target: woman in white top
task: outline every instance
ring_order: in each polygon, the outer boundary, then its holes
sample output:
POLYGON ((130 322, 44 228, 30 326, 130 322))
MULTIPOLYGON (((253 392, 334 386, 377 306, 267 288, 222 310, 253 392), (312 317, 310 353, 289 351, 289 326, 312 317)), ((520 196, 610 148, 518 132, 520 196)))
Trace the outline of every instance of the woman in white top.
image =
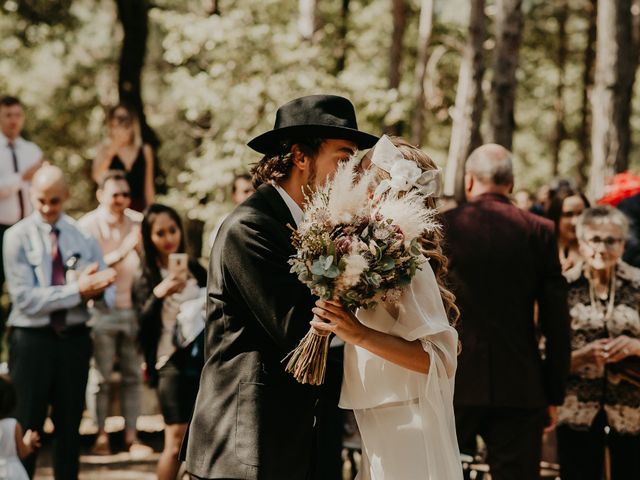
POLYGON ((16 393, 15 388, 8 377, 0 374, 0 478, 15 480, 28 480, 29 478, 20 460, 30 455, 36 448, 40 447, 40 438, 37 432, 28 429, 24 434, 22 427, 16 419, 8 416, 16 407, 16 393))
MULTIPOLYGON (((363 464, 358 478, 378 480, 457 480, 463 478, 455 430, 453 407, 454 378, 457 364, 458 336, 451 324, 457 320, 459 313, 454 303, 454 295, 443 285, 448 265, 440 246, 442 236, 439 229, 425 233, 422 243, 424 256, 428 259, 403 293, 398 305, 379 304, 374 310, 360 310, 354 315, 342 308, 340 304, 332 301, 318 301, 313 311, 316 317, 311 323, 316 329, 333 332, 345 341, 344 376, 339 406, 354 410, 363 442, 363 464)), ((387 180, 389 190, 382 194, 399 194, 414 188, 424 193, 426 206, 435 208, 440 183, 428 186, 412 184, 411 179, 395 179, 396 171, 390 176, 390 158, 379 159, 374 148, 370 159, 363 160, 363 167, 377 168, 379 184, 387 180), (406 185, 403 191, 394 190, 393 185, 406 185)), ((423 172, 438 168, 421 150, 396 137, 393 141, 397 157, 415 162, 423 172)))

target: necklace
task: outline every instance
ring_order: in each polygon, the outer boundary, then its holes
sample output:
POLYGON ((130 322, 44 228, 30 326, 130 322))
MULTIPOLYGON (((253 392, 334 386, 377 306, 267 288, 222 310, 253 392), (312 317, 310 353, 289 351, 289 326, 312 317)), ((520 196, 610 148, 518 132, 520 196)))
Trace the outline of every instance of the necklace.
POLYGON ((616 287, 615 274, 615 266, 611 268, 610 277, 610 283, 608 288, 607 295, 603 298, 597 295, 595 281, 591 276, 591 274, 587 275, 589 286, 590 301, 592 308, 602 315, 605 327, 607 330, 607 322, 612 316, 615 304, 615 291, 616 287), (606 305, 602 304, 607 301, 606 305))

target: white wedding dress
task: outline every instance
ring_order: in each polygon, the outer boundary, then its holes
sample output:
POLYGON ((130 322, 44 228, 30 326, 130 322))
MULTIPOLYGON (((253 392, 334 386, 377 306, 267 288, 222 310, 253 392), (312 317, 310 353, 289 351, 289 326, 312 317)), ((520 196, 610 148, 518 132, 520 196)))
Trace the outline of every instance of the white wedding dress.
POLYGON ((426 375, 403 368, 357 346, 345 344, 344 371, 340 407, 354 411, 362 439, 363 462, 357 480, 462 480, 462 471, 456 436, 453 408, 454 379, 457 363, 457 332, 449 325, 433 271, 427 261, 401 297, 397 319, 381 305, 372 310, 359 310, 356 317, 370 328, 412 341, 419 339, 430 358, 430 367, 426 375))

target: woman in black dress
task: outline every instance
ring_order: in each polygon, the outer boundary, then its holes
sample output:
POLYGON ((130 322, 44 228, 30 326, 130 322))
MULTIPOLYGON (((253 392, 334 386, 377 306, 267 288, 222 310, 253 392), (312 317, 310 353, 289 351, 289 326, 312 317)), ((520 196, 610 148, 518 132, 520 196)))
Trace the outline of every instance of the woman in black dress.
POLYGON ((169 254, 185 252, 184 233, 179 215, 171 207, 153 203, 147 210, 141 226, 143 245, 143 270, 134 283, 133 299, 140 317, 140 341, 146 364, 148 382, 157 388, 158 398, 166 426, 164 448, 157 468, 158 480, 174 480, 179 468, 178 456, 181 442, 191 416, 198 390, 200 373, 203 365, 203 331, 186 346, 181 346, 176 340, 177 317, 184 302, 195 300, 205 293, 200 289, 206 285, 206 270, 193 258, 188 263, 189 270, 186 281, 168 270, 169 254))
POLYGON ((143 143, 140 125, 138 117, 134 110, 123 104, 119 104, 111 109, 107 114, 108 139, 100 148, 93 163, 92 176, 95 182, 99 183, 105 172, 109 170, 120 170, 124 171, 131 188, 131 208, 140 211, 152 203, 155 195, 154 178, 154 164, 153 151, 149 145, 143 143))

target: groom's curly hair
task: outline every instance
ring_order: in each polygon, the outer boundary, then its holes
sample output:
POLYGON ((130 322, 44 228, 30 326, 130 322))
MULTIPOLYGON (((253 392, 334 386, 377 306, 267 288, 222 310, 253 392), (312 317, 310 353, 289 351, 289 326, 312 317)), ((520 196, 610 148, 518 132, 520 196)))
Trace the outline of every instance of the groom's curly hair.
MULTIPOLYGON (((455 326, 461 314, 455 302, 455 294, 447 287, 448 260, 442 251, 443 235, 441 228, 436 228, 422 236, 421 244, 424 255, 429 259, 429 263, 433 270, 438 283, 441 296, 450 324, 455 326)), ((436 163, 422 150, 399 137, 390 137, 391 142, 401 151, 405 159, 413 161, 424 171, 437 169, 436 163)), ((437 199, 433 197, 425 197, 425 204, 429 209, 437 210, 437 199)), ((380 181, 391 178, 388 172, 378 168, 376 175, 376 180, 380 181)))
POLYGON ((326 139, 317 137, 303 137, 299 136, 294 139, 290 139, 281 141, 274 151, 265 155, 260 161, 253 165, 250 171, 254 188, 257 188, 264 183, 275 182, 286 178, 289 174, 293 165, 293 158, 292 147, 296 144, 303 154, 312 158, 316 157, 326 139))

